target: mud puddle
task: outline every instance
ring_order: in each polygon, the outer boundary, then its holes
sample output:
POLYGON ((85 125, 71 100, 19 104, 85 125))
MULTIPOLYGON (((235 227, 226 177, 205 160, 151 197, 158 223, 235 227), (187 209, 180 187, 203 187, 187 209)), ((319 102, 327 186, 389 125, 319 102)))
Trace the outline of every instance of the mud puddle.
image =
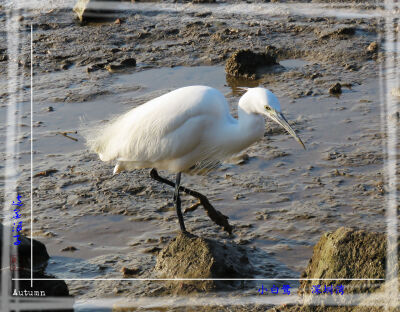
POLYGON ((45 244, 47 249, 50 254, 67 255, 72 256, 77 258, 88 259, 92 257, 109 253, 122 253, 132 248, 130 246, 139 241, 145 241, 147 237, 145 233, 153 232, 154 236, 162 236, 164 233, 155 228, 148 222, 130 222, 127 217, 116 215, 104 216, 78 216, 72 225, 62 231, 58 231, 54 237, 42 239, 45 244), (64 246, 69 243, 74 247, 74 251, 70 252, 62 251, 60 246, 64 246))
POLYGON ((309 64, 309 62, 301 59, 287 59, 285 60, 281 60, 280 59, 279 64, 287 69, 291 70, 294 69, 299 69, 303 67, 308 64, 309 64))

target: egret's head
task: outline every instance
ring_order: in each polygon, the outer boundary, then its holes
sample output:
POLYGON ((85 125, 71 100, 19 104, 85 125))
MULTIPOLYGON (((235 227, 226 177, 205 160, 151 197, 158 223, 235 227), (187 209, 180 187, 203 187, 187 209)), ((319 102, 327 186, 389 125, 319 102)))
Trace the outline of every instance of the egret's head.
POLYGON ((282 113, 279 101, 273 93, 267 89, 260 87, 255 88, 248 88, 246 93, 244 94, 243 98, 245 98, 251 113, 259 114, 264 115, 271 119, 279 124, 289 132, 303 147, 305 150, 305 145, 289 124, 287 120, 282 113))

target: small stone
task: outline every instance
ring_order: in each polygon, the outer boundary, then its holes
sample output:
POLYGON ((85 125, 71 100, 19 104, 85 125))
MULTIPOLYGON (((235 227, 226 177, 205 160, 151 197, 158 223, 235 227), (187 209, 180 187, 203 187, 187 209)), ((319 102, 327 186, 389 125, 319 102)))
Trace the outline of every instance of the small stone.
POLYGON ((122 290, 116 287, 113 288, 113 293, 116 294, 122 293, 122 290))
POLYGON ((318 73, 314 73, 309 77, 313 80, 317 78, 322 77, 322 74, 318 73))
POLYGON ((144 253, 157 253, 162 249, 156 246, 152 246, 154 247, 146 248, 144 251, 144 253))
POLYGON ((214 3, 217 1, 215 0, 192 0, 192 3, 196 4, 197 2, 197 4, 200 3, 214 3))
POLYGON ((332 94, 341 94, 342 92, 341 88, 341 84, 340 83, 336 83, 336 84, 330 87, 329 89, 329 93, 332 94))
POLYGON ((60 250, 60 251, 64 252, 66 251, 70 251, 72 252, 77 250, 77 248, 73 246, 69 246, 67 247, 66 247, 60 250))
POLYGON ((202 18, 207 17, 212 15, 212 12, 210 11, 206 11, 208 12, 203 12, 195 13, 194 15, 195 17, 199 17, 202 18))
POLYGON ((344 67, 345 69, 350 71, 354 71, 358 70, 358 67, 356 65, 352 64, 345 64, 344 67))
POLYGON ((53 237, 58 236, 56 234, 50 231, 46 231, 48 232, 44 232, 44 236, 49 237, 53 237))
POLYGON ((378 46, 377 42, 373 41, 375 42, 370 43, 368 47, 367 46, 367 51, 374 53, 375 52, 378 50, 378 46))
POLYGON ((121 269, 121 273, 122 272, 124 277, 126 277, 136 275, 140 272, 140 268, 135 266, 136 267, 126 268, 128 267, 124 267, 121 269))
POLYGON ((157 243, 158 241, 158 239, 153 238, 149 238, 144 242, 149 243, 157 243))
POLYGON ((104 68, 105 64, 93 64, 89 66, 86 69, 87 73, 90 73, 104 68))
POLYGON ((136 65, 136 60, 133 58, 128 58, 123 60, 118 64, 107 64, 105 67, 109 72, 113 72, 126 69, 131 67, 135 67, 136 65))
POLYGON ((69 69, 73 64, 73 62, 66 60, 65 61, 64 60, 60 66, 60 69, 65 70, 69 69))
POLYGON ((122 60, 120 64, 123 66, 128 67, 132 67, 136 66, 136 59, 132 58, 126 58, 128 59, 124 59, 123 62, 122 60))
POLYGON ((235 200, 239 200, 240 199, 245 198, 245 196, 241 194, 236 194, 234 197, 235 200))

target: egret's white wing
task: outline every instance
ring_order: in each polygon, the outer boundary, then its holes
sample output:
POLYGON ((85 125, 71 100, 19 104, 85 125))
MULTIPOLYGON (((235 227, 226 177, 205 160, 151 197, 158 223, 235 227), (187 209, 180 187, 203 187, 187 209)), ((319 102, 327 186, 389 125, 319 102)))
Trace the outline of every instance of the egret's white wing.
POLYGON ((152 163, 179 158, 192 151, 201 144, 202 134, 205 130, 210 128, 223 115, 230 112, 225 99, 219 91, 208 87, 196 86, 183 88, 174 91, 152 100, 132 110, 113 121, 103 130, 101 134, 89 143, 93 150, 98 153, 103 161, 115 159, 134 162, 152 163))

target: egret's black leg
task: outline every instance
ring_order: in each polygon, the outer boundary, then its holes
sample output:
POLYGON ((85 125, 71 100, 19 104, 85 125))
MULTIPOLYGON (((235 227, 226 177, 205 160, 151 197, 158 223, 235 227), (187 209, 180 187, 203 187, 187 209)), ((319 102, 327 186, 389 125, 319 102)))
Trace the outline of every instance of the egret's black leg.
MULTIPOLYGON (((210 203, 207 197, 200 193, 182 186, 178 185, 178 190, 182 191, 198 199, 205 209, 209 217, 217 224, 224 227, 227 232, 231 234, 232 232, 232 228, 228 221, 228 217, 224 215, 215 209, 210 203)), ((150 176, 155 180, 162 183, 172 186, 176 189, 176 184, 169 180, 160 176, 154 167, 150 172, 150 176)), ((180 208, 179 210, 178 217, 179 219, 179 214, 182 215, 180 208)), ((183 225, 183 216, 182 218, 182 223, 183 225)), ((178 208, 177 211, 178 213, 178 208)), ((181 227, 182 230, 182 225, 181 227)))
POLYGON ((182 232, 186 232, 186 231, 182 214, 181 207, 181 201, 179 193, 180 183, 181 178, 181 174, 179 171, 176 176, 175 190, 174 195, 174 200, 176 207, 176 211, 177 213, 180 226, 182 232))

